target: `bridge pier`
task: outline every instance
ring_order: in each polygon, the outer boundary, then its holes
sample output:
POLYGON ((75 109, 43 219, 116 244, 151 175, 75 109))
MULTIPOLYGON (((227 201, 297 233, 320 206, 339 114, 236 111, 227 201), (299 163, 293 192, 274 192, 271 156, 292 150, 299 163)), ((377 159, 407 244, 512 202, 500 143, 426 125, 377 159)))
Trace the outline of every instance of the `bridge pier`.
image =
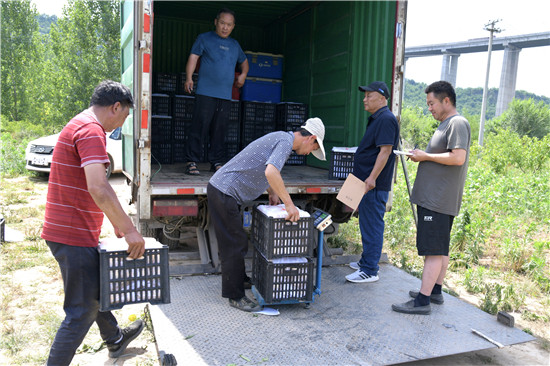
MULTIPOLYGON (((519 53, 522 49, 536 47, 546 47, 550 46, 550 31, 537 33, 493 38, 492 51, 505 51, 504 56, 500 83, 499 94, 497 98, 497 102, 495 116, 501 115, 508 107, 510 103, 515 97, 515 89, 517 76, 519 53)), ((445 80, 456 86, 458 58, 461 54, 474 53, 481 52, 486 53, 488 49, 488 37, 483 37, 460 42, 444 43, 411 47, 406 47, 405 52, 405 60, 414 57, 425 57, 429 56, 442 55, 443 59, 441 73, 441 80, 445 80)), ((541 60, 541 65, 547 60, 541 60)))
POLYGON ((500 116, 507 109, 510 102, 514 99, 519 59, 519 54, 522 49, 511 45, 507 45, 504 50, 503 64, 502 66, 500 83, 496 106, 495 117, 500 116))
POLYGON ((455 87, 456 86, 456 82, 458 63, 458 58, 461 54, 444 54, 443 59, 441 73, 441 80, 447 81, 455 87))

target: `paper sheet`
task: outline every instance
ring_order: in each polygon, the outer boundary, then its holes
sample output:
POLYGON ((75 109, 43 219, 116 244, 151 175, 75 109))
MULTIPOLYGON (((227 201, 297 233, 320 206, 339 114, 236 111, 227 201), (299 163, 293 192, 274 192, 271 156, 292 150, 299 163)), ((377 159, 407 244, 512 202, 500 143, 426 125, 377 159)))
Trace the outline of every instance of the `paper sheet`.
MULTIPOLYGON (((279 205, 260 205, 258 206, 258 210, 265 214, 266 216, 274 218, 286 218, 288 214, 283 203, 279 205)), ((300 218, 305 218, 310 217, 309 213, 298 208, 299 214, 300 214, 300 218)))
MULTIPOLYGON (((111 238, 106 238, 101 240, 99 244, 99 249, 104 250, 109 252, 120 251, 128 251, 128 244, 124 238, 119 238, 113 237, 111 238)), ((145 249, 159 249, 164 247, 163 244, 159 243, 155 238, 145 237, 145 249)))
POLYGON ((350 173, 342 186, 340 191, 337 196, 337 199, 345 204, 354 210, 356 210, 363 197, 365 193, 365 182, 359 179, 350 173))
POLYGON ((254 312, 256 314, 261 314, 271 316, 276 316, 280 314, 278 310, 276 309, 265 307, 262 310, 254 312))

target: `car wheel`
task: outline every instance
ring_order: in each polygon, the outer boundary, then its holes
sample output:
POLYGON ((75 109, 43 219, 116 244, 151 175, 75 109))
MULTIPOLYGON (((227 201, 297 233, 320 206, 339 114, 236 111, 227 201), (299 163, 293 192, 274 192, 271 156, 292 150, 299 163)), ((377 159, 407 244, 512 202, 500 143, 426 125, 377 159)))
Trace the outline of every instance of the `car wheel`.
POLYGON ((109 155, 109 158, 110 164, 108 168, 106 168, 106 177, 108 180, 112 172, 114 164, 113 158, 109 155))

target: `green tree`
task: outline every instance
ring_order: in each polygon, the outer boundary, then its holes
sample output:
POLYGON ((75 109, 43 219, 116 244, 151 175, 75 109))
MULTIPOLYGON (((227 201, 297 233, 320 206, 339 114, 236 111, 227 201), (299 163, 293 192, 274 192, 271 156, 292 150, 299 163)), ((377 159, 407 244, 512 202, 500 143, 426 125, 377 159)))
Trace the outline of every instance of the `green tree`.
POLYGON ((535 137, 541 139, 550 133, 550 108, 542 101, 535 103, 533 99, 523 100, 514 99, 510 104, 507 110, 500 116, 492 121, 489 125, 492 129, 501 128, 508 129, 522 136, 535 137))
POLYGON ((120 80, 120 59, 119 54, 120 32, 119 1, 77 0, 69 0, 57 24, 53 24, 50 32, 53 55, 50 67, 55 88, 51 93, 55 94, 56 107, 60 114, 64 124, 73 116, 87 107, 94 88, 101 80, 107 79, 120 80))
POLYGON ((34 76, 39 72, 40 46, 38 31, 38 23, 36 19, 37 14, 35 6, 31 4, 30 0, 23 0, 19 1, 2 1, 1 6, 1 104, 2 115, 12 120, 22 120, 34 115, 31 106, 33 102, 33 89, 35 80, 34 76))

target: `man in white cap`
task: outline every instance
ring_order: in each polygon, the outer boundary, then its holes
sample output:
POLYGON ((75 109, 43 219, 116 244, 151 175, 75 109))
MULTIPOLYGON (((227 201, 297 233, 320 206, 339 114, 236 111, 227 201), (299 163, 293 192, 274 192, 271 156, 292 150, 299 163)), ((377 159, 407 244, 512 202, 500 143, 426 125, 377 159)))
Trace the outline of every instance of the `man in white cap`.
POLYGON ((323 123, 320 118, 311 118, 295 132, 285 132, 281 131, 270 133, 252 142, 214 174, 208 184, 207 191, 209 210, 219 245, 222 275, 222 297, 229 299, 230 305, 244 311, 257 311, 261 309, 260 305, 245 296, 245 287, 250 289, 250 281, 245 272, 245 257, 248 247, 248 237, 242 226, 240 207, 243 203, 255 200, 267 190, 270 204, 275 205, 283 203, 288 214, 287 220, 294 222, 299 220, 299 212, 287 191, 280 172, 293 150, 299 155, 307 155, 311 153, 320 160, 326 160, 323 142, 325 131, 323 123))

